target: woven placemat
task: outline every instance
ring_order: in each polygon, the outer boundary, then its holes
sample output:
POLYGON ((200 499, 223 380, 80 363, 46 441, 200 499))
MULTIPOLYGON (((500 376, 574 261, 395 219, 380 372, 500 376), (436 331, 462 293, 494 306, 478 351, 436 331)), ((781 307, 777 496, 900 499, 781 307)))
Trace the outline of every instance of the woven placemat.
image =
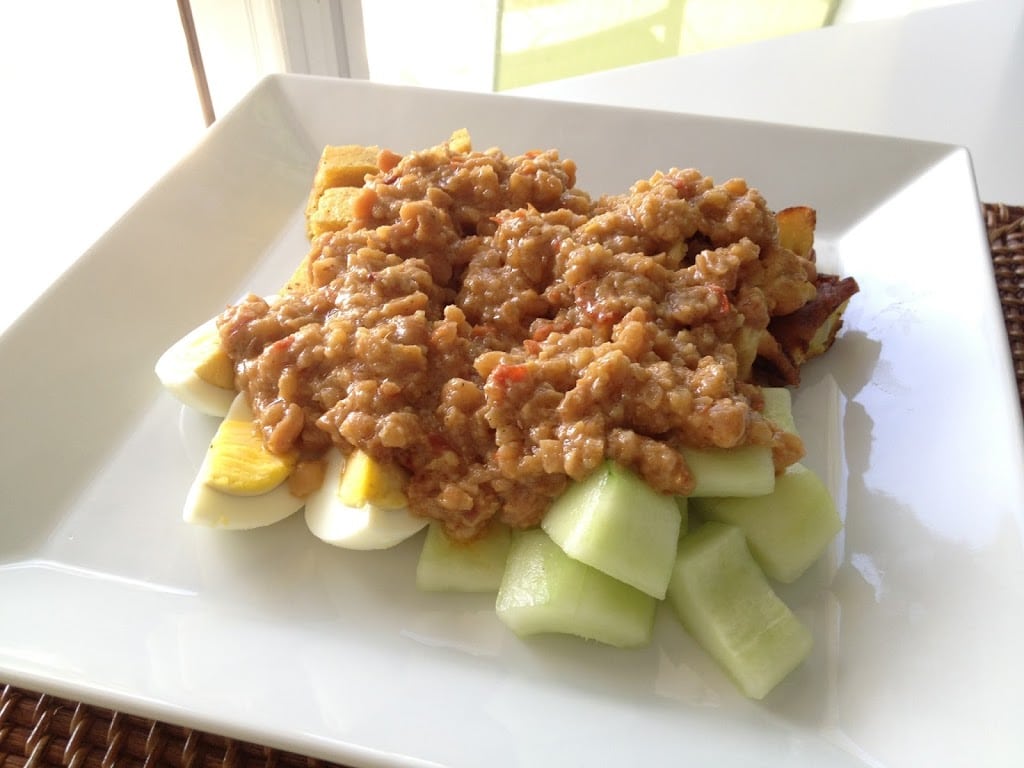
POLYGON ((186 768, 300 768, 341 768, 335 764, 191 729, 159 722, 7 685, 0 689, 0 768, 49 768, 57 766, 72 768, 152 768, 167 766, 186 768))
POLYGON ((995 277, 1004 316, 1022 409, 1024 409, 1024 206, 1011 206, 1000 204, 985 204, 983 206, 995 273, 995 277))
MULTIPOLYGON (((74 768, 132 768, 139 766, 170 766, 188 768, 251 768, 265 766, 334 768, 335 764, 183 727, 176 726, 6 685, 0 689, 0 768, 48 768, 55 766, 74 768)), ((1004 316, 1022 405, 1024 409, 1024 207, 984 203, 983 210, 988 231, 996 281, 1004 316)))

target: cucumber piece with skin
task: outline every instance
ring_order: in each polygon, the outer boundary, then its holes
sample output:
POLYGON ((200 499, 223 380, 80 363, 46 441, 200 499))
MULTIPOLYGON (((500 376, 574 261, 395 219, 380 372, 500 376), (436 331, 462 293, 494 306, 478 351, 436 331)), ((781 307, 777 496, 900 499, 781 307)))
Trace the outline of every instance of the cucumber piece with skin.
POLYGON ((651 640, 657 601, 648 595, 566 555, 541 528, 515 532, 496 602, 496 612, 500 620, 521 637, 547 633, 568 634, 622 648, 647 646, 651 640))
POLYGON ((743 532, 737 527, 711 520, 682 539, 668 592, 668 599, 683 626, 718 663, 746 697, 762 699, 807 657, 812 645, 812 635, 778 596, 749 552, 743 532))
POLYGON ((789 583, 800 577, 823 553, 843 526, 830 493, 821 480, 810 469, 799 463, 791 466, 777 478, 774 491, 768 495, 750 498, 705 498, 692 500, 693 509, 705 518, 737 526, 743 530, 752 554, 767 576, 780 582, 789 583))
POLYGON ((480 538, 468 543, 456 542, 446 535, 441 524, 435 522, 430 524, 417 563, 416 582, 418 589, 426 591, 475 592, 496 592, 500 586, 511 541, 511 534, 508 526, 494 525, 480 538))
POLYGON ((553 503, 540 524, 543 530, 569 556, 658 599, 664 598, 674 561, 682 516, 674 496, 657 493, 633 472, 607 460, 602 466, 582 481, 572 483, 553 503))
POLYGON ((745 497, 765 495, 774 489, 775 473, 771 449, 765 446, 748 445, 729 449, 704 449, 682 448, 682 454, 697 484, 688 498, 710 497, 745 497))

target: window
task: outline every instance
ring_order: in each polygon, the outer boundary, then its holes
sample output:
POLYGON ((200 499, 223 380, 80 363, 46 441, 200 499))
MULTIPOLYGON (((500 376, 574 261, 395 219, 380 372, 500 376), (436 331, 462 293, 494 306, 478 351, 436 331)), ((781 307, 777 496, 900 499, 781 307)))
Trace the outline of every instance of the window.
POLYGON ((484 91, 499 90, 665 56, 683 55, 828 24, 891 16, 955 0, 440 0, 188 0, 139 3, 135 0, 49 0, 8 4, 0 34, 0 68, 6 100, 2 147, 5 181, 15 209, 7 211, 7 246, 0 262, 0 331, 200 138, 206 128, 178 7, 181 3, 191 10, 214 115, 224 114, 263 76, 275 71, 369 78, 376 81, 484 91), (29 258, 34 266, 28 274, 21 269, 29 258))

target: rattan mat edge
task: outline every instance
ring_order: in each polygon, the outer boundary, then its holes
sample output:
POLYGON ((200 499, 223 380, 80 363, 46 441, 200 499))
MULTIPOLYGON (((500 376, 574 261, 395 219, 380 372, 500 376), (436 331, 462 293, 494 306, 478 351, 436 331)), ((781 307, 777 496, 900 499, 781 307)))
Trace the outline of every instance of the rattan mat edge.
MULTIPOLYGON (((30 691, 10 685, 0 688, 0 768, 49 768, 54 765, 71 768, 134 768, 138 766, 181 766, 185 768, 253 768, 257 766, 320 766, 327 768, 338 765, 266 747, 30 691)), ((1022 409, 1024 405, 1024 206, 983 204, 983 212, 988 233, 997 289, 1003 311, 1022 409)))
POLYGON ((173 725, 7 685, 0 689, 0 768, 130 768, 168 766, 187 768, 253 768, 257 766, 295 768, 300 766, 330 768, 335 764, 188 728, 173 725))
POLYGON ((996 282, 1006 327, 1021 406, 1024 410, 1024 206, 1013 206, 1001 204, 984 204, 983 209, 989 240, 996 282))

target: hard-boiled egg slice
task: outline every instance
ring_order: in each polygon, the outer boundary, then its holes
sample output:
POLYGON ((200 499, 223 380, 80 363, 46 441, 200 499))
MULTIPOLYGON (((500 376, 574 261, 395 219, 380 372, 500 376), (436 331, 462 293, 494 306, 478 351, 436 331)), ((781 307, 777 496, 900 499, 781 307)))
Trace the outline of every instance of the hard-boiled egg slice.
POLYGON ((364 550, 385 549, 396 545, 415 534, 428 524, 428 519, 410 514, 401 486, 403 478, 390 468, 383 466, 361 451, 354 451, 347 464, 340 450, 332 449, 329 455, 324 482, 320 489, 306 498, 305 519, 310 530, 323 541, 342 548, 364 550))
POLYGON ((207 414, 217 416, 226 415, 237 393, 234 388, 234 371, 230 359, 221 347, 215 319, 211 318, 178 340, 161 355, 155 366, 155 371, 163 386, 183 404, 207 414))
POLYGON ((303 500, 291 495, 286 481, 294 466, 292 459, 273 454, 265 446, 244 394, 240 392, 234 399, 224 419, 213 438, 186 498, 183 516, 186 522, 220 528, 247 529, 270 525, 291 515, 303 506, 303 500))

